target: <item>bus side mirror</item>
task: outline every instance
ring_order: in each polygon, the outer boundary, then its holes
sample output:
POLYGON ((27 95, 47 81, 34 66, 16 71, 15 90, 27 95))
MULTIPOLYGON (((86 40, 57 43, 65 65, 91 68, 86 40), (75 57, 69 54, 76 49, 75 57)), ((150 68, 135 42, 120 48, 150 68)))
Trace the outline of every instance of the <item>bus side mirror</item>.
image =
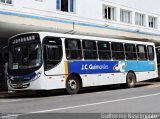
POLYGON ((2 58, 4 62, 5 63, 9 61, 9 59, 8 52, 9 48, 10 47, 6 46, 2 48, 2 58))

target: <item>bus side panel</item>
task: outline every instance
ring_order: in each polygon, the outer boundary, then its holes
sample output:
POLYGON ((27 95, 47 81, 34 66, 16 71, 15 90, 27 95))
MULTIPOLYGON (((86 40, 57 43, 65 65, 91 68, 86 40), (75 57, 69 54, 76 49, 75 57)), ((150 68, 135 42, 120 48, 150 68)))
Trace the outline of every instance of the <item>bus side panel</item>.
POLYGON ((151 79, 157 78, 158 76, 157 71, 149 71, 147 72, 136 72, 136 74, 137 82, 146 80, 151 79))
POLYGON ((83 85, 84 87, 89 86, 104 85, 113 84, 117 84, 126 83, 126 78, 127 74, 129 71, 138 72, 140 72, 136 74, 137 76, 138 74, 137 81, 141 81, 156 77, 156 74, 151 73, 148 73, 149 72, 153 72, 155 73, 154 62, 152 61, 69 61, 67 65, 68 69, 68 71, 67 71, 69 74, 74 73, 80 74, 82 79, 83 85), (147 72, 148 74, 148 77, 143 77, 147 72))
POLYGON ((114 78, 115 76, 111 73, 105 73, 101 74, 98 74, 98 85, 107 85, 114 84, 114 78))
POLYGON ((68 64, 68 72, 69 74, 73 73, 82 74, 93 74, 110 73, 120 73, 132 71, 136 72, 140 72, 153 71, 155 70, 154 63, 154 61, 69 61, 68 64))
POLYGON ((85 74, 81 75, 81 76, 83 84, 83 87, 96 86, 98 85, 98 78, 97 74, 85 74))
POLYGON ((125 64, 125 69, 124 67, 126 73, 127 72, 132 71, 137 72, 141 72, 154 71, 155 70, 154 65, 154 61, 126 61, 125 64))
POLYGON ((64 75, 65 73, 65 69, 64 62, 60 62, 59 64, 48 71, 46 71, 44 72, 46 76, 51 76, 60 75, 64 75))
POLYGON ((114 84, 113 79, 114 76, 109 73, 113 72, 117 72, 117 73, 121 71, 114 69, 118 62, 119 61, 69 61, 68 64, 68 72, 69 74, 76 73, 80 75, 82 79, 83 85, 83 87, 93 86, 104 85, 110 84, 114 84))
POLYGON ((126 74, 128 73, 116 73, 112 74, 113 76, 113 80, 114 84, 119 84, 126 83, 126 74))
POLYGON ((46 84, 44 88, 44 89, 49 90, 57 89, 61 89, 65 88, 65 83, 66 79, 65 81, 65 75, 62 75, 58 76, 45 76, 44 83, 46 84))
POLYGON ((96 86, 104 85, 119 84, 126 83, 126 77, 125 73, 105 73, 101 74, 91 74, 81 75, 82 80, 83 84, 83 87, 96 86))

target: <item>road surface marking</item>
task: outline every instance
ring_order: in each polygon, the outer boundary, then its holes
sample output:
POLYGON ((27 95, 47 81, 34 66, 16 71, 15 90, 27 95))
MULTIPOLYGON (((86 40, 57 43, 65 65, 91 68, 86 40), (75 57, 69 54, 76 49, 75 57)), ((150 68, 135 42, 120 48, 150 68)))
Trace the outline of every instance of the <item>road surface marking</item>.
MULTIPOLYGON (((30 112, 26 114, 40 113, 53 112, 63 110, 71 109, 84 107, 91 106, 99 105, 104 104, 117 102, 129 100, 137 99, 149 97, 155 96, 159 96, 160 94, 160 93, 155 93, 157 94, 153 94, 140 96, 127 98, 114 100, 101 102, 93 103, 86 104, 82 105, 71 106, 67 107, 59 108, 52 109, 39 111, 31 112, 30 112)), ((26 115, 25 113, 24 115, 26 115)))
POLYGON ((160 87, 160 84, 154 84, 156 85, 145 86, 145 88, 155 88, 160 87))

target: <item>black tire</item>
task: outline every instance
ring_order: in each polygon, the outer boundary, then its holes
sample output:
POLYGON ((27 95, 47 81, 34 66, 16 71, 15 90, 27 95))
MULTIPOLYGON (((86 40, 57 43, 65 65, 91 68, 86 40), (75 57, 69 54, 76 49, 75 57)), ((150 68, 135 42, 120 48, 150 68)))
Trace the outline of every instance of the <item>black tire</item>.
POLYGON ((66 89, 67 93, 71 95, 76 94, 78 93, 81 87, 79 79, 75 76, 74 75, 70 75, 67 79, 66 84, 66 89))
POLYGON ((129 72, 127 75, 126 80, 127 87, 132 88, 134 88, 136 83, 136 77, 134 73, 133 72, 129 72))

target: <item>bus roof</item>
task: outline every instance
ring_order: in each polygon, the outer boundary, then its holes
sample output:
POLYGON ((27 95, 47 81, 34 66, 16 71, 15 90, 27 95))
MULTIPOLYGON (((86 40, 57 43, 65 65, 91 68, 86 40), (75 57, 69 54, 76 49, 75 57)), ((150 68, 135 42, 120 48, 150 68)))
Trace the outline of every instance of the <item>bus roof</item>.
POLYGON ((125 40, 121 38, 122 39, 113 38, 97 37, 80 35, 68 34, 59 33, 45 32, 25 32, 27 33, 23 33, 15 35, 10 38, 9 39, 9 40, 13 38, 18 36, 27 34, 38 33, 38 34, 44 36, 42 37, 51 36, 57 37, 68 38, 80 39, 89 40, 104 41, 112 42, 116 42, 129 43, 137 44, 150 45, 156 45, 152 42, 148 42, 138 41, 128 39, 126 40, 125 38, 125 40))

